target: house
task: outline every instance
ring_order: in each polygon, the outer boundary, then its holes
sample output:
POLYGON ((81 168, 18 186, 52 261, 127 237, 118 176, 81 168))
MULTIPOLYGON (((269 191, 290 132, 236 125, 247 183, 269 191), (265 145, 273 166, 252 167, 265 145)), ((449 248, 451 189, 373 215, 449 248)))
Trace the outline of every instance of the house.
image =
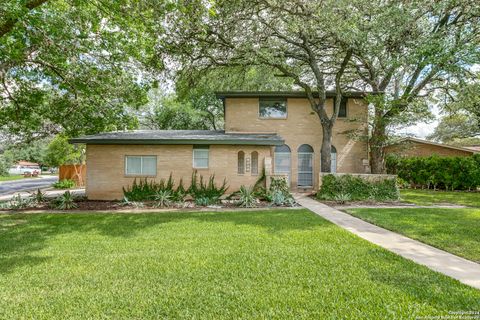
MULTIPOLYGON (((322 140, 322 130, 318 116, 312 110, 304 92, 218 92, 217 97, 223 101, 225 120, 225 131, 192 130, 151 131, 147 130, 103 133, 71 139, 71 143, 85 143, 87 168, 86 191, 88 198, 100 200, 118 199, 123 196, 122 187, 130 185, 135 178, 147 178, 156 179, 167 178, 171 172, 176 182, 182 179, 188 186, 193 170, 204 176, 215 175, 219 181, 226 179, 229 186, 229 192, 237 190, 243 185, 254 185, 264 171, 267 178, 274 175, 286 176, 292 189, 310 189, 318 187, 318 174, 320 170, 320 151, 322 140)), ((334 127, 332 146, 332 171, 346 173, 368 173, 368 146, 366 141, 368 108, 364 98, 367 93, 347 93, 342 101, 338 119, 334 127)), ((331 91, 327 95, 327 113, 332 113, 335 94, 331 91)))
POLYGON ((32 174, 40 174, 41 172, 41 168, 39 164, 37 163, 26 161, 21 160, 16 163, 10 168, 9 169, 9 174, 15 175, 32 174))
POLYGON ((435 154, 442 157, 459 156, 463 157, 472 155, 479 152, 479 151, 474 148, 462 147, 453 146, 434 142, 410 137, 399 140, 400 141, 385 148, 385 152, 388 154, 393 154, 406 157, 427 157, 435 154))

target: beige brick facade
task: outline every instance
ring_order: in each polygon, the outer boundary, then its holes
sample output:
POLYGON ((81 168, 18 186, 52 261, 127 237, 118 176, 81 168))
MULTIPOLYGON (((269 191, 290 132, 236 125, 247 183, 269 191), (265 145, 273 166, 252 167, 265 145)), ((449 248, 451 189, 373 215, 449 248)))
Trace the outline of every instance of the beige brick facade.
MULTIPOLYGON (((225 103, 225 132, 240 132, 255 133, 262 132, 277 133, 285 140, 285 144, 291 148, 291 188, 297 188, 298 158, 297 150, 303 144, 308 144, 314 148, 314 185, 318 188, 318 174, 320 170, 320 152, 322 137, 322 128, 317 114, 313 112, 307 99, 303 98, 287 98, 287 119, 261 119, 258 114, 259 110, 259 98, 226 98, 225 103)), ((338 119, 335 125, 332 143, 337 151, 337 173, 365 173, 364 160, 368 161, 368 147, 366 142, 368 107, 365 101, 361 99, 349 99, 347 106, 347 117, 338 119)), ((328 99, 327 104, 327 113, 332 114, 333 99, 328 99)))
MULTIPOLYGON (((171 172, 176 182, 183 178, 185 186, 189 187, 193 168, 193 145, 98 145, 88 144, 87 149, 87 174, 86 193, 88 198, 92 200, 106 200, 121 199, 123 195, 122 187, 130 185, 135 178, 144 178, 139 176, 135 177, 125 175, 125 155, 152 155, 157 156, 157 176, 147 178, 158 180, 162 178, 168 178, 171 172)), ((241 185, 251 186, 257 181, 259 175, 248 172, 241 175, 237 173, 237 155, 239 151, 245 152, 245 158, 249 159, 252 152, 258 151, 259 174, 263 165, 264 159, 271 156, 271 146, 266 146, 211 145, 209 150, 209 169, 197 169, 199 175, 206 177, 215 174, 217 183, 221 184, 226 177, 230 192, 238 190, 241 185)))

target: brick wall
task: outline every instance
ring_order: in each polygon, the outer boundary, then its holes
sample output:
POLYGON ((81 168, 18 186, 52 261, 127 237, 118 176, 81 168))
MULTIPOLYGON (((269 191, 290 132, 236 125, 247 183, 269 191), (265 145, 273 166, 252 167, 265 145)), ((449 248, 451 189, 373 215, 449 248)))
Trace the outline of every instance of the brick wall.
MULTIPOLYGON (((119 199, 123 197, 122 187, 130 185, 136 177, 125 176, 125 155, 157 155, 157 175, 154 179, 168 178, 171 172, 176 182, 182 177, 187 188, 190 184, 190 180, 193 170, 193 145, 87 145, 87 169, 86 192, 88 198, 94 200, 108 200, 119 199)), ((197 169, 198 173, 206 177, 215 174, 216 180, 220 185, 225 177, 229 186, 228 193, 238 190, 241 185, 249 186, 254 184, 259 176, 247 172, 242 175, 237 174, 237 153, 241 150, 245 152, 246 158, 250 157, 251 152, 258 151, 259 173, 261 175, 265 157, 271 157, 271 146, 262 146, 210 145, 209 169, 197 169)))
MULTIPOLYGON (((320 152, 322 137, 322 128, 317 114, 313 112, 307 99, 297 98, 287 98, 287 119, 260 119, 258 115, 259 98, 227 98, 225 102, 225 131, 230 132, 267 132, 278 133, 285 141, 291 150, 291 185, 294 189, 297 185, 298 164, 297 149, 301 144, 310 144, 314 150, 314 185, 318 188, 318 174, 320 170, 320 152)), ((332 144, 334 145, 337 151, 337 172, 350 173, 365 173, 365 168, 362 159, 368 159, 367 143, 361 137, 367 134, 367 122, 368 108, 366 103, 361 99, 349 99, 347 107, 347 118, 339 118, 335 124, 332 144)), ((333 99, 328 99, 327 104, 327 113, 332 114, 333 99)))

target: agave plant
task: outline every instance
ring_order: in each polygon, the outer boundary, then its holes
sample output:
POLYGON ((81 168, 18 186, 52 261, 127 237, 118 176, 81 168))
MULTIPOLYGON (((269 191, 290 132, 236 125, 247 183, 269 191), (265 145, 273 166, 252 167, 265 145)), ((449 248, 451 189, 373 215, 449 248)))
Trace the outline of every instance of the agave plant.
POLYGON ((38 188, 37 191, 33 192, 30 193, 30 198, 36 203, 43 203, 47 201, 46 194, 43 192, 38 188))
POLYGON ((241 186, 239 192, 239 200, 238 204, 243 207, 250 208, 255 207, 256 201, 257 200, 253 191, 253 188, 248 188, 244 186, 241 186))
POLYGON ((156 202, 156 206, 160 207, 164 207, 169 205, 171 203, 172 195, 171 191, 169 190, 160 190, 158 191, 157 191, 154 197, 154 199, 156 202))
POLYGON ((66 192, 56 198, 53 202, 53 204, 55 209, 65 210, 72 209, 77 207, 74 196, 70 191, 66 191, 66 192))

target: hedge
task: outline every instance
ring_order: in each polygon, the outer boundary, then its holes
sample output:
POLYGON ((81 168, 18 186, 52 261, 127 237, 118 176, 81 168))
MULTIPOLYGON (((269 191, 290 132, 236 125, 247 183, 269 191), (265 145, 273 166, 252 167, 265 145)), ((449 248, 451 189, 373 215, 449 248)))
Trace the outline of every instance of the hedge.
POLYGON ((393 200, 398 200, 399 194, 395 179, 386 179, 378 181, 371 181, 363 178, 350 175, 335 175, 331 174, 323 176, 322 185, 317 194, 317 198, 323 200, 338 200, 347 201, 351 200, 355 201, 368 200, 382 201, 393 200))
POLYGON ((391 174, 397 174, 399 178, 404 180, 413 187, 453 190, 475 190, 480 187, 480 154, 467 157, 440 157, 435 155, 428 157, 400 157, 391 155, 387 157, 386 162, 387 172, 391 174))

